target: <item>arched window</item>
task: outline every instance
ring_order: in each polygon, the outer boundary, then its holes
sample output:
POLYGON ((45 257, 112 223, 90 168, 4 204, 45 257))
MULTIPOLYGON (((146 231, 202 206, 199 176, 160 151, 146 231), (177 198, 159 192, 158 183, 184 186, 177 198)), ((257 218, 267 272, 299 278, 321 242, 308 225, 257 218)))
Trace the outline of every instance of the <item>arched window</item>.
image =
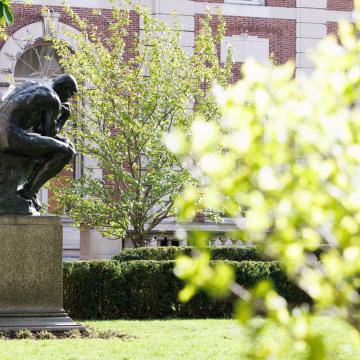
POLYGON ((36 43, 23 52, 23 53, 18 59, 15 67, 14 76, 16 81, 19 82, 30 79, 37 80, 44 80, 55 77, 62 74, 63 71, 59 63, 59 59, 55 50, 51 47, 51 43, 47 42, 39 42, 41 43, 36 43))

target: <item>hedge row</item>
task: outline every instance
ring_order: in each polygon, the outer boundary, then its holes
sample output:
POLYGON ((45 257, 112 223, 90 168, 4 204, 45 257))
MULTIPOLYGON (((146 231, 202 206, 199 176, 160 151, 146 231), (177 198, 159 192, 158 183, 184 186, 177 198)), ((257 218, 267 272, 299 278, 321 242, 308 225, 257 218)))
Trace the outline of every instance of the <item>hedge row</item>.
MULTIPOLYGON (((114 260, 123 262, 137 260, 154 260, 158 261, 169 260, 174 260, 178 255, 183 254, 190 255, 194 249, 193 247, 144 247, 142 248, 134 248, 136 249, 128 248, 124 249, 120 254, 114 257, 114 260)), ((244 260, 255 261, 259 261, 264 260, 264 256, 261 256, 258 251, 256 246, 245 245, 247 246, 235 247, 236 246, 213 247, 209 247, 213 260, 246 261, 244 260)))
MULTIPOLYGON (((124 262, 136 260, 151 260, 162 261, 173 260, 180 254, 190 255, 194 251, 194 247, 187 246, 189 247, 153 247, 131 248, 126 248, 118 255, 113 257, 114 260, 124 262)), ((257 246, 251 245, 245 245, 243 246, 231 246, 217 247, 213 246, 208 248, 212 256, 212 260, 246 261, 271 261, 265 255, 260 253, 257 246)), ((328 250, 330 246, 322 245, 320 248, 312 253, 318 257, 324 252, 328 250)))
MULTIPOLYGON (((186 304, 181 303, 178 299, 178 294, 183 285, 181 281, 173 274, 174 261, 133 261, 121 263, 116 261, 102 261, 68 262, 64 264, 64 307, 74 319, 117 319, 121 318, 134 319, 145 319, 175 317, 194 318, 230 317, 232 313, 232 307, 233 299, 220 300, 216 301, 211 299, 204 294, 199 294, 186 304)), ((261 279, 271 279, 280 293, 291 303, 298 304, 311 301, 306 294, 289 282, 285 277, 278 263, 274 262, 255 262, 251 261, 235 262, 226 261, 235 267, 237 281, 246 287, 250 287, 257 281, 261 279)))

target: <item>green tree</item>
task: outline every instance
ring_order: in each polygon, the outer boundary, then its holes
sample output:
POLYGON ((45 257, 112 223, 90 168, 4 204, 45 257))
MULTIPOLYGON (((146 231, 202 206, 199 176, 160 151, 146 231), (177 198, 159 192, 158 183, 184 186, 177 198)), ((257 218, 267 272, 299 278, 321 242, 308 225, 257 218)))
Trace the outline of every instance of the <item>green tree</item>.
POLYGON ((196 44, 195 55, 189 55, 180 45, 180 27, 176 20, 172 27, 153 17, 148 10, 133 5, 130 9, 114 8, 105 34, 79 17, 68 7, 68 12, 81 30, 80 34, 68 34, 76 44, 76 51, 72 51, 67 44, 55 39, 54 44, 66 72, 73 74, 79 82, 79 101, 72 121, 77 125, 68 130, 81 154, 95 158, 103 172, 102 179, 95 178, 89 172, 66 186, 58 186, 56 192, 61 203, 76 222, 100 229, 105 235, 130 238, 135 246, 144 246, 149 240, 151 230, 163 220, 173 214, 173 199, 192 178, 189 173, 163 143, 163 138, 173 126, 188 129, 194 118, 193 107, 207 119, 221 117, 214 97, 208 90, 216 83, 227 84, 231 74, 231 62, 230 55, 225 66, 221 65, 217 56, 217 46, 224 33, 223 21, 213 35, 210 25, 210 15, 206 18, 196 44), (143 28, 140 35, 131 31, 132 16, 141 18, 143 28))
MULTIPOLYGON (((218 87, 215 91, 223 114, 223 120, 207 122, 199 119, 193 124, 190 136, 180 132, 172 135, 172 147, 178 149, 177 155, 192 159, 192 164, 202 176, 205 188, 203 196, 196 188, 190 188, 177 200, 183 219, 188 221, 201 201, 203 208, 211 207, 224 212, 235 219, 239 229, 233 236, 252 241, 268 256, 280 260, 289 278, 308 294, 314 301, 314 307, 293 308, 266 282, 259 283, 252 289, 245 289, 233 282, 234 277, 230 267, 212 268, 209 264, 209 256, 205 249, 196 258, 182 257, 177 262, 176 273, 188 283, 179 295, 184 301, 189 300, 200 288, 223 297, 230 292, 237 294, 236 317, 251 328, 256 340, 268 322, 248 322, 260 312, 286 330, 307 359, 332 359, 319 335, 311 325, 314 316, 328 314, 346 321, 351 325, 347 347, 351 359, 359 358, 360 300, 358 291, 360 283, 360 109, 359 105, 360 89, 360 2, 358 2, 354 24, 340 23, 339 36, 328 36, 312 55, 317 68, 310 77, 300 76, 294 80, 294 67, 292 63, 272 68, 249 62, 244 65, 244 78, 236 85, 226 90, 218 87), (322 252, 319 260, 313 253, 321 248, 322 252)), ((277 345, 256 343, 253 348, 252 358, 283 358, 277 345)), ((206 235, 195 237, 195 242, 201 250, 206 241, 206 235)))

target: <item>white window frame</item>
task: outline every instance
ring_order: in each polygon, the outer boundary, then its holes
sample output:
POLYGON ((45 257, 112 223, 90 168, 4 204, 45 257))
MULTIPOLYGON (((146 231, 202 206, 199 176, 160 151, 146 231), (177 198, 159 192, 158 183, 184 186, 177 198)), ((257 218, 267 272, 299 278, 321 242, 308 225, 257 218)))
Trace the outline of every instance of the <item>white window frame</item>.
POLYGON ((224 0, 224 3, 227 4, 231 4, 246 5, 250 5, 265 6, 265 0, 224 0))

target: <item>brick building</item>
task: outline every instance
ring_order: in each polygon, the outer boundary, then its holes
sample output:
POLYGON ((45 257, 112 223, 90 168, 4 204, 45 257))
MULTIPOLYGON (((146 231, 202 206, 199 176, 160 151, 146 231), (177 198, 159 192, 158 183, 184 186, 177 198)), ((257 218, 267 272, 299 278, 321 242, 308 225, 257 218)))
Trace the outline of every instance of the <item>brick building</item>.
MULTIPOLYGON (((227 25, 226 37, 221 47, 221 57, 223 57, 228 43, 233 46, 235 61, 240 64, 251 56, 261 63, 268 63, 271 56, 277 63, 283 63, 290 59, 296 61, 297 73, 311 73, 313 65, 306 55, 307 51, 315 46, 326 34, 336 31, 338 21, 343 19, 352 20, 353 0, 180 0, 141 0, 140 2, 150 7, 154 15, 168 22, 173 21, 170 14, 176 11, 182 27, 181 45, 188 51, 192 52, 196 35, 207 6, 215 16, 219 8, 224 17, 227 25)), ((31 5, 26 5, 26 0, 11 1, 16 23, 8 29, 12 36, 5 42, 0 42, 0 98, 8 91, 10 83, 39 78, 40 69, 46 67, 48 77, 54 76, 61 72, 51 48, 43 39, 53 28, 49 23, 55 24, 57 28, 57 35, 66 39, 65 30, 77 31, 61 7, 61 0, 32 0, 31 5), (43 57, 41 61, 34 52, 34 45, 43 57), (52 10, 50 14, 42 11, 43 5, 52 10)), ((80 253, 80 237, 82 257, 109 257, 129 245, 125 242, 103 239, 99 233, 90 229, 84 229, 80 236, 80 231, 70 226, 71 220, 64 218, 64 244, 65 254, 77 257, 80 253)), ((112 6, 105 0, 68 0, 69 5, 79 14, 100 28, 105 28, 112 6), (94 15, 93 9, 101 9, 101 16, 94 15)), ((162 244, 169 243, 175 227, 173 223, 159 225, 158 233, 162 244)), ((231 222, 220 225, 208 224, 193 224, 192 226, 205 226, 215 234, 232 227, 231 222)), ((93 160, 85 158, 83 162, 83 168, 94 168, 101 177, 101 169, 97 169, 96 164, 93 160)), ((134 17, 131 31, 141 31, 141 20, 134 17)), ((42 201, 46 203, 48 199, 48 190, 42 189, 41 194, 42 201)))

